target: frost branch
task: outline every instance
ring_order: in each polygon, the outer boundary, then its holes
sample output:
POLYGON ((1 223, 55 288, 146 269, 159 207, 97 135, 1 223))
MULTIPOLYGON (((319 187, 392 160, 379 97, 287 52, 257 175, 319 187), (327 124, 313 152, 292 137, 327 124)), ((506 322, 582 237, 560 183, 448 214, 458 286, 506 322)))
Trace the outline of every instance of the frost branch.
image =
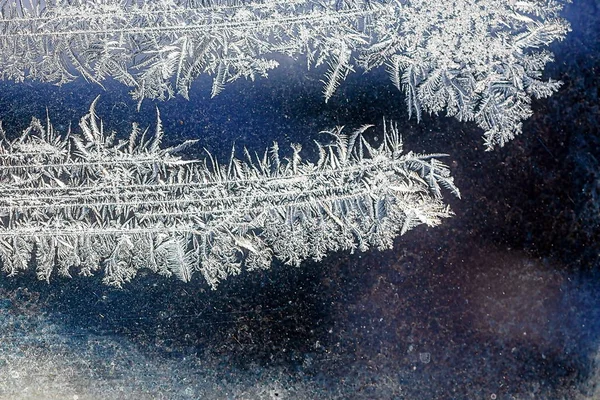
POLYGON ((421 112, 437 113, 442 111, 461 120, 474 121, 483 129, 487 149, 501 145, 521 132, 523 120, 531 115, 531 99, 549 96, 559 88, 561 82, 541 80, 541 72, 553 55, 544 49, 551 43, 564 37, 570 26, 558 16, 566 0, 332 0, 248 1, 226 0, 206 2, 176 0, 102 1, 80 0, 0 0, 0 78, 20 82, 28 78, 62 85, 78 76, 100 85, 109 76, 132 88, 132 97, 141 101, 146 98, 166 100, 178 93, 187 98, 193 81, 203 73, 213 76, 212 96, 218 95, 227 84, 242 77, 254 79, 277 67, 280 56, 305 57, 309 67, 328 65, 323 81, 325 101, 330 99, 345 77, 359 67, 368 70, 381 66, 387 67, 395 85, 405 92, 409 113, 420 119, 421 112))
POLYGON ((441 187, 459 195, 447 168, 435 155, 404 153, 396 125, 387 123, 380 146, 371 145, 362 135, 368 125, 348 134, 341 127, 330 131, 334 141, 330 144, 317 144, 321 155, 316 163, 302 161, 299 145, 292 145, 292 157, 280 158, 277 146, 254 158, 244 149, 244 161, 232 155, 227 164, 221 164, 209 153, 205 160, 184 160, 175 154, 193 141, 174 147, 162 148, 160 143, 163 132, 159 117, 154 137, 145 137, 134 123, 128 140, 115 141, 115 132, 108 132, 95 114, 95 101, 79 124, 81 132, 58 136, 49 120, 43 125, 37 118, 16 140, 1 139, 0 144, 0 258, 4 270, 11 275, 28 268, 32 256, 39 279, 49 280, 54 272, 67 277, 74 272, 88 276, 103 268, 105 284, 119 286, 131 280, 141 268, 188 282, 198 270, 213 289, 222 280, 241 271, 268 268, 274 256, 287 264, 296 265, 308 258, 319 260, 331 251, 391 247, 396 236, 422 224, 433 226, 452 214, 441 198, 441 187))

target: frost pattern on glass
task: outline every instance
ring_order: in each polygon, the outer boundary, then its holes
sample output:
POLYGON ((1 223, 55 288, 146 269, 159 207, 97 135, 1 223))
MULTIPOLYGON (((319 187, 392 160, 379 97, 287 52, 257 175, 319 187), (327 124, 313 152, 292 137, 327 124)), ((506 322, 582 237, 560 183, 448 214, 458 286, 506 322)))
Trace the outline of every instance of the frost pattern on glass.
POLYGON ((252 155, 245 149, 243 161, 232 155, 228 163, 221 164, 210 154, 203 160, 184 160, 175 154, 195 142, 190 140, 172 148, 161 148, 162 128, 159 116, 153 135, 133 124, 129 139, 117 141, 114 132, 108 133, 94 111, 95 102, 80 122, 80 134, 57 135, 49 119, 44 126, 37 118, 16 140, 8 140, 0 125, 0 258, 4 271, 11 275, 34 266, 39 278, 49 281, 53 273, 65 276, 72 274, 91 275, 102 269, 105 284, 117 286, 129 281, 142 269, 188 281, 198 270, 214 289, 222 280, 241 271, 268 268, 274 256, 290 266, 309 258, 320 260, 330 251, 380 249, 391 248, 394 238, 421 224, 433 226, 452 214, 442 200, 442 189, 460 195, 446 166, 438 160, 439 154, 403 153, 401 140, 394 124, 387 123, 378 146, 372 145, 362 136, 368 125, 347 134, 341 127, 328 131, 334 142, 325 145, 317 143, 320 155, 316 163, 302 161, 299 145, 292 145, 290 157, 280 158, 277 143, 260 155, 252 155))
POLYGON ((323 80, 325 101, 330 98, 348 74, 360 67, 365 70, 383 66, 388 69, 393 83, 405 93, 409 113, 419 119, 423 111, 437 114, 442 111, 461 120, 474 121, 484 130, 487 150, 503 144, 522 131, 522 121, 531 115, 531 99, 549 96, 560 86, 559 82, 541 79, 543 69, 553 56, 546 49, 551 42, 562 39, 570 27, 558 16, 566 0, 305 0, 219 1, 201 2, 177 0, 132 1, 112 0, 93 1, 89 0, 0 0, 2 14, 0 22, 0 77, 17 81, 31 79, 62 84, 79 76, 101 85, 109 76, 132 88, 132 96, 141 102, 144 98, 167 99, 178 93, 187 98, 193 81, 200 75, 207 74, 213 77, 212 96, 219 94, 227 84, 242 77, 251 79, 268 74, 282 56, 303 57, 308 67, 327 66, 323 80))

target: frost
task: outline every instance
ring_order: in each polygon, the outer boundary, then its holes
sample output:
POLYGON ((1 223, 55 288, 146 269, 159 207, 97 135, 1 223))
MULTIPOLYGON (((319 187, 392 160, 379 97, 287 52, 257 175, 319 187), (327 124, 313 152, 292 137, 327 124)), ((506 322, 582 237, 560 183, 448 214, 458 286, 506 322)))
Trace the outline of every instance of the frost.
POLYGON ((142 134, 135 123, 128 140, 115 142, 115 132, 105 132, 103 123, 96 117, 94 101, 88 114, 80 120, 80 134, 57 135, 49 119, 44 125, 36 118, 17 140, 0 140, 0 258, 4 271, 12 275, 29 268, 33 257, 38 278, 49 281, 54 273, 69 277, 73 272, 88 276, 103 270, 105 284, 120 286, 134 278, 141 268, 188 282, 199 271, 214 289, 220 281, 242 271, 269 268, 274 257, 294 266, 308 258, 321 259, 330 251, 391 248, 395 237, 421 224, 433 226, 452 214, 442 200, 442 187, 459 196, 446 166, 436 159, 443 155, 404 153, 398 131, 394 124, 386 124, 379 146, 372 146, 362 135, 369 125, 347 134, 341 127, 328 132, 334 140, 331 144, 317 144, 321 154, 316 164, 302 160, 299 145, 292 145, 292 157, 280 158, 277 145, 254 158, 244 149, 244 161, 232 154, 228 163, 221 164, 210 154, 203 160, 184 160, 175 154, 194 142, 186 142, 176 147, 162 148, 160 144, 163 133, 160 117, 153 136, 142 134))
POLYGON ((565 1, 547 0, 355 0, 227 1, 203 2, 166 0, 140 1, 36 0, 26 3, 14 0, 3 0, 0 24, 0 77, 20 82, 27 79, 64 84, 78 76, 101 85, 109 76, 131 87, 133 99, 169 99, 177 93, 187 98, 192 82, 201 74, 213 76, 212 96, 218 95, 229 83, 241 78, 265 77, 279 63, 275 60, 280 56, 305 57, 308 67, 328 66, 323 79, 325 100, 330 99, 347 75, 360 67, 367 71, 383 65, 388 69, 393 83, 405 93, 409 113, 420 119, 422 111, 436 114, 442 111, 463 121, 475 121, 484 131, 486 147, 491 149, 510 140, 522 131, 522 121, 531 115, 531 97, 549 97, 561 83, 540 78, 543 68, 553 57, 545 48, 552 42, 563 38, 570 26, 558 16, 565 1))

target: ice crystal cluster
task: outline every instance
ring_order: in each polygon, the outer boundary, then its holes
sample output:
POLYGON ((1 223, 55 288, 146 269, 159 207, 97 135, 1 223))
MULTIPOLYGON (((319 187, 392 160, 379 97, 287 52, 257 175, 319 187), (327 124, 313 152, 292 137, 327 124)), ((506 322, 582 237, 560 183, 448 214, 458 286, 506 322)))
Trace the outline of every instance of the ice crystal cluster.
POLYGON ((3 269, 12 276, 34 265, 39 279, 49 280, 54 273, 66 276, 72 274, 91 275, 103 270, 104 283, 117 286, 129 281, 142 269, 188 281, 195 272, 200 272, 213 289, 222 280, 241 271, 268 268, 275 257, 293 266, 308 258, 319 260, 329 251, 392 247, 393 238, 420 224, 435 225, 452 214, 442 200, 442 191, 458 192, 446 166, 438 160, 439 155, 403 153, 401 140, 394 124, 387 124, 379 146, 372 145, 362 136, 368 125, 347 134, 341 127, 328 132, 333 140, 329 145, 317 144, 320 155, 316 163, 302 161, 299 146, 293 145, 288 158, 281 158, 276 144, 261 155, 252 155, 245 149, 241 160, 232 155, 228 162, 221 164, 210 154, 203 160, 185 160, 175 154, 193 143, 188 141, 171 148, 161 148, 162 128, 159 116, 153 135, 134 124, 128 140, 116 140, 114 132, 108 133, 95 113, 95 103, 79 124, 80 134, 58 135, 49 120, 44 125, 36 118, 20 137, 10 141, 0 128, 0 257, 3 269))
MULTIPOLYGON (((35 118, 18 139, 9 140, 0 126, 0 262, 9 275, 34 267, 39 278, 49 280, 52 275, 91 275, 103 271, 104 282, 119 287, 144 269, 188 281, 198 271, 214 289, 221 280, 245 270, 269 268, 274 257, 294 266, 308 258, 319 260, 329 251, 392 247, 393 239, 420 224, 435 225, 452 214, 441 198, 444 190, 460 195, 439 155, 404 153, 396 125, 387 122, 379 145, 372 145, 363 135, 369 125, 348 133, 340 127, 328 132, 333 142, 318 145, 319 157, 314 163, 301 160, 300 146, 293 144, 288 157, 280 158, 277 143, 260 155, 243 150, 223 164, 209 153, 203 160, 181 158, 177 153, 195 141, 168 148, 161 147, 163 132, 159 116, 153 135, 134 124, 128 140, 117 140, 96 115, 94 101, 88 114, 81 119, 78 133, 57 134, 48 117, 45 125, 35 118)), ((570 26, 559 16, 565 0, 35 0, 0 0, 0 79, 16 81, 35 80, 63 85, 79 77, 102 86, 110 78, 129 86, 133 99, 168 99, 178 95, 188 98, 193 83, 201 74, 213 77, 212 96, 218 95, 228 83, 243 78, 264 77, 286 57, 300 60, 310 68, 322 68, 324 101, 328 101, 351 72, 386 68, 394 85, 404 92, 409 114, 420 120, 423 112, 453 116, 462 121, 475 121, 483 130, 487 149, 503 145, 522 131, 522 121, 531 115, 531 99, 547 97, 557 90, 561 83, 541 78, 544 67, 553 58, 547 46, 565 36, 570 26)))
POLYGON ((145 98, 167 99, 178 93, 187 98, 193 80, 204 73, 213 77, 212 96, 217 95, 227 83, 242 77, 266 76, 284 56, 303 59, 311 67, 326 65, 323 93, 327 101, 350 72, 360 68, 367 71, 377 67, 387 68, 394 84, 404 91, 409 112, 419 119, 423 111, 433 113, 444 112, 461 120, 474 121, 483 129, 487 149, 501 145, 522 131, 522 121, 531 115, 531 99, 549 96, 559 87, 559 82, 541 79, 543 68, 552 58, 547 45, 567 34, 568 24, 558 17, 565 0, 224 0, 208 1, 186 0, 2 0, 0 26, 0 77, 17 81, 32 79, 63 84, 79 76, 101 85, 109 76, 132 88, 132 96, 140 101, 145 98))

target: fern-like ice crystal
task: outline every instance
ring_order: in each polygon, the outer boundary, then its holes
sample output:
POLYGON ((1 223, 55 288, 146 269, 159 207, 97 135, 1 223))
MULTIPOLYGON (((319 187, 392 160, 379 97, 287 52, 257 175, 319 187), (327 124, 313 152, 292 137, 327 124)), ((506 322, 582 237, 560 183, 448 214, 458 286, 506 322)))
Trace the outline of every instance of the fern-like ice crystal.
POLYGON ((446 166, 434 155, 403 153, 401 140, 394 124, 387 124, 379 146, 371 145, 363 136, 366 126, 348 134, 340 127, 328 132, 334 141, 328 145, 317 144, 321 156, 316 163, 302 161, 299 145, 293 145, 290 157, 281 159, 276 145, 261 155, 251 155, 246 149, 242 160, 233 156, 222 165, 210 153, 205 160, 184 160, 175 154, 194 141, 169 148, 160 147, 163 134, 160 117, 153 135, 134 124, 128 140, 116 140, 114 132, 108 133, 95 113, 95 102, 79 124, 80 134, 58 135, 49 120, 43 125, 37 118, 17 139, 9 140, 0 128, 0 259, 4 270, 11 275, 30 268, 32 259, 39 279, 49 280, 54 273, 91 275, 102 269, 105 283, 120 286, 144 269, 189 281, 198 270, 213 288, 222 280, 241 271, 268 268, 275 257, 293 266, 308 258, 319 260, 331 251, 391 247, 395 237, 421 224, 433 226, 452 214, 442 200, 442 189, 459 194, 446 166))
POLYGON ((559 82, 541 80, 541 72, 553 55, 544 49, 554 40, 562 39, 568 30, 568 24, 558 16, 564 0, 260 0, 248 1, 226 0, 204 2, 177 0, 0 0, 0 77, 17 81, 31 79, 62 84, 79 76, 101 85, 106 78, 111 77, 131 87, 133 97, 140 101, 146 98, 168 99, 177 93, 187 97, 193 81, 203 73, 213 76, 212 95, 217 95, 227 84, 241 77, 253 79, 278 66, 281 56, 304 57, 309 67, 327 65, 323 92, 327 101, 345 77, 359 66, 366 70, 381 66, 388 67, 393 83, 405 92, 409 113, 419 118, 422 111, 437 113, 443 111, 462 120, 474 120, 484 129, 487 149, 502 145, 521 131, 522 121, 531 115, 531 97, 546 97, 558 89, 559 82))

